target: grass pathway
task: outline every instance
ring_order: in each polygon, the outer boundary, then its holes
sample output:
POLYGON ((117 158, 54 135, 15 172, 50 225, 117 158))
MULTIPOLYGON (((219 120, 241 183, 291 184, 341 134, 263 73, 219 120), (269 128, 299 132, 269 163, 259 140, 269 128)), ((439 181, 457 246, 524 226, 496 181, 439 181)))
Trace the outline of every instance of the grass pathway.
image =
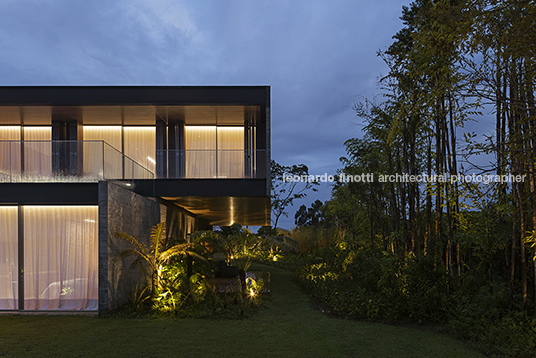
POLYGON ((291 272, 276 268, 256 265, 255 269, 271 271, 271 297, 267 307, 252 318, 243 320, 175 319, 148 319, 106 318, 75 316, 0 316, 0 357, 204 357, 401 357, 485 357, 459 341, 435 333, 408 328, 331 318, 310 307, 309 299, 291 280, 291 272))

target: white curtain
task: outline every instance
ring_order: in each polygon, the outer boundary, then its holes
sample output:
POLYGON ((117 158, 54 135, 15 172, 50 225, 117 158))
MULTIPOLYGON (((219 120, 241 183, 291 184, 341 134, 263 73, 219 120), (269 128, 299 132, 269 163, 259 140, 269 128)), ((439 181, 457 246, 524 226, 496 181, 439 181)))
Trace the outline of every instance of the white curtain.
POLYGON ((122 171, 123 162, 121 153, 122 147, 122 141, 121 136, 122 126, 83 126, 83 137, 84 141, 104 141, 109 145, 104 145, 100 142, 84 142, 84 174, 89 177, 97 176, 98 178, 111 179, 121 179, 123 170, 122 171))
POLYGON ((98 310, 98 206, 24 206, 24 310, 98 310))
POLYGON ((244 177, 244 131, 243 127, 220 126, 185 126, 185 145, 186 153, 185 157, 187 178, 240 178, 244 177))
POLYGON ((20 142, 1 142, 4 141, 20 141, 21 130, 21 126, 0 126, 0 182, 5 181, 11 181, 12 176, 18 176, 20 173, 20 142))
POLYGON ((185 156, 185 172, 186 178, 211 178, 216 177, 216 126, 185 126, 185 147, 186 151, 185 156))
POLYGON ((83 125, 83 140, 100 140, 104 141, 119 151, 123 150, 122 149, 122 145, 121 134, 122 126, 93 126, 83 125))
POLYGON ((36 181, 37 180, 50 178, 52 173, 52 154, 51 137, 52 133, 50 125, 46 127, 23 127, 24 135, 24 175, 30 180, 36 181), (27 141, 36 141, 32 143, 27 141))
POLYGON ((218 164, 218 177, 223 178, 243 178, 245 173, 244 172, 244 127, 220 127, 217 128, 217 136, 218 156, 217 160, 218 164))
MULTIPOLYGON (((124 154, 139 164, 153 173, 155 173, 156 161, 156 127, 132 127, 126 126, 123 127, 124 141, 124 154)), ((128 163, 125 163, 125 174, 129 179, 132 171, 135 177, 139 177, 143 172, 143 170, 135 165, 127 167, 128 163)))
POLYGON ((18 309, 18 208, 13 206, 4 207, 0 206, 0 310, 14 310, 18 309))

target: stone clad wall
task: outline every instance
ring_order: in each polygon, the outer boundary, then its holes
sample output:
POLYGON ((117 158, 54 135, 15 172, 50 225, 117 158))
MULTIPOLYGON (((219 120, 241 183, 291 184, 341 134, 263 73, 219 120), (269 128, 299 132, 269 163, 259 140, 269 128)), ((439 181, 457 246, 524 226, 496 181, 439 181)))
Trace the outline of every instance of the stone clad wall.
POLYGON ((155 200, 144 197, 110 182, 99 182, 99 312, 105 312, 116 308, 128 302, 129 295, 137 283, 142 287, 149 282, 149 277, 139 266, 131 268, 132 263, 136 257, 132 256, 121 258, 120 254, 123 250, 133 248, 130 244, 114 236, 114 232, 123 232, 136 238, 148 246, 151 229, 154 225, 159 224, 161 207, 155 200))

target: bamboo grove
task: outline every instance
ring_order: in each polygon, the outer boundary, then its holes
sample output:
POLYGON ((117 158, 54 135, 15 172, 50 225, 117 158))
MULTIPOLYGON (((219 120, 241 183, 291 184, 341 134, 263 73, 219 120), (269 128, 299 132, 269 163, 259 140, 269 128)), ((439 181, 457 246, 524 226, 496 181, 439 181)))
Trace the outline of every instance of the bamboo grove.
POLYGON ((535 181, 536 110, 534 97, 536 56, 536 3, 526 0, 508 0, 440 1, 418 0, 402 10, 404 28, 394 35, 392 46, 378 53, 390 70, 380 80, 383 96, 379 99, 365 99, 354 108, 364 122, 364 137, 351 139, 345 143, 348 155, 341 159, 344 167, 340 172, 350 175, 365 173, 400 175, 454 176, 464 174, 522 175, 525 180, 483 183, 450 180, 423 183, 406 181, 380 182, 339 182, 334 186, 332 199, 326 203, 326 215, 331 215, 339 233, 349 241, 379 247, 404 259, 410 256, 435 258, 436 266, 445 270, 450 278, 448 288, 453 291, 468 276, 477 275, 490 284, 495 280, 505 281, 510 289, 510 305, 522 305, 527 314, 534 314, 536 283, 536 204, 535 181), (483 137, 466 130, 476 122, 484 128, 494 128, 483 137))

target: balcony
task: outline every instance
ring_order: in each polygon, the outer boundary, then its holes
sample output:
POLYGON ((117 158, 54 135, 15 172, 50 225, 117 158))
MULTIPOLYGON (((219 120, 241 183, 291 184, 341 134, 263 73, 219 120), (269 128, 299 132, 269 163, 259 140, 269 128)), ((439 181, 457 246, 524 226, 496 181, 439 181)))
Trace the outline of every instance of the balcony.
MULTIPOLYGON (((94 182, 106 180, 124 180, 155 179, 155 174, 140 164, 103 141, 98 140, 76 141, 49 141, 0 141, 0 182, 8 183, 37 182, 94 182)), ((266 179, 267 173, 266 150, 157 150, 156 155, 156 165, 156 178, 167 179, 233 179, 237 178, 266 179)))
POLYGON ((155 179, 153 173, 119 151, 103 141, 63 141, 0 141, 0 182, 9 183, 34 182, 95 182, 105 180, 155 179))
POLYGON ((250 150, 232 149, 222 150, 209 149, 205 150, 156 150, 156 166, 157 178, 180 179, 222 179, 245 178, 266 178, 266 150, 250 150))

